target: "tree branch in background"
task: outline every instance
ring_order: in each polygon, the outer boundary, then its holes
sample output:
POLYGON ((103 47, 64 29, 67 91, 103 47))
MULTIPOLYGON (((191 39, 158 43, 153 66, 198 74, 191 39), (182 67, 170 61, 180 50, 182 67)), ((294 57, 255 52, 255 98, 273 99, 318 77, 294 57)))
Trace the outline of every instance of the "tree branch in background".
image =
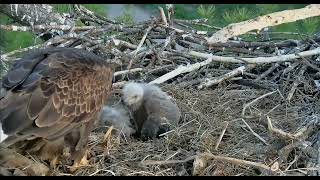
POLYGON ((60 14, 53 11, 53 7, 49 5, 45 4, 1 4, 0 7, 0 11, 16 21, 22 25, 29 26, 37 25, 41 24, 46 25, 71 25, 74 21, 60 14))
POLYGON ((245 21, 237 23, 231 24, 216 32, 211 37, 207 39, 208 44, 211 44, 219 42, 226 42, 230 38, 241 35, 253 30, 260 30, 266 27, 276 26, 281 24, 293 22, 311 17, 320 16, 320 4, 312 4, 300 9, 288 10, 277 12, 269 14, 245 21))

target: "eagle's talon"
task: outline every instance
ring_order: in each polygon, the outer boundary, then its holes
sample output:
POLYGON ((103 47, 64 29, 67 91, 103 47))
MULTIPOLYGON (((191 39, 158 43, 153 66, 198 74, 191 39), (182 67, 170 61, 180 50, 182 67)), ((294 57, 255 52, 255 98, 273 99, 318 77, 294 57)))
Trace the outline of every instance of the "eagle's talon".
POLYGON ((87 159, 88 153, 88 152, 87 150, 85 154, 80 161, 75 161, 73 164, 69 169, 71 172, 75 172, 77 170, 82 167, 90 165, 89 164, 89 160, 87 159))
POLYGON ((57 155, 53 160, 50 161, 50 167, 54 169, 56 168, 58 163, 59 163, 59 160, 57 159, 59 159, 57 155))

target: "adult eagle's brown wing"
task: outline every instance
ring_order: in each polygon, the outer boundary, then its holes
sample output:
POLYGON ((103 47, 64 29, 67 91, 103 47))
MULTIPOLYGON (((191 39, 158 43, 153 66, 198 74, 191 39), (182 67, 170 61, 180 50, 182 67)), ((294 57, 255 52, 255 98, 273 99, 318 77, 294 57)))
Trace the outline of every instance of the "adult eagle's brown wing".
POLYGON ((113 73, 113 69, 109 63, 100 57, 90 52, 83 50, 71 48, 48 48, 50 49, 38 50, 27 55, 15 63, 11 69, 2 80, 2 86, 0 100, 0 120, 4 133, 10 136, 3 142, 8 146, 18 141, 40 137, 50 140, 55 140, 69 133, 75 128, 80 127, 83 123, 87 123, 95 118, 101 109, 107 97, 111 91, 113 73))

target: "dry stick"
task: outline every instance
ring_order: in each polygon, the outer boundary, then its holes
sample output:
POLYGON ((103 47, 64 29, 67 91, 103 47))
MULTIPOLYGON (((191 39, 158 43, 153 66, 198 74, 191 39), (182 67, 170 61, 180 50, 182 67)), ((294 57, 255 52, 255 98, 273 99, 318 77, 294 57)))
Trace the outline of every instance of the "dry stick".
POLYGON ((198 69, 203 66, 210 64, 212 61, 212 59, 210 58, 205 61, 199 63, 191 64, 193 65, 182 66, 184 65, 179 66, 174 70, 156 79, 151 82, 148 83, 150 84, 160 84, 181 74, 193 71, 198 69))
POLYGON ((196 88, 200 89, 207 88, 217 84, 221 83, 221 82, 231 78, 240 74, 243 74, 244 71, 249 69, 249 66, 241 66, 235 69, 230 72, 218 77, 210 78, 206 78, 204 82, 203 82, 196 88))
POLYGON ((21 32, 28 31, 41 31, 54 29, 56 30, 60 30, 64 31, 72 29, 75 31, 84 31, 99 28, 101 27, 95 26, 79 26, 75 27, 71 25, 34 25, 33 27, 27 26, 6 25, 0 25, 0 29, 3 29, 9 31, 23 31, 21 32))
POLYGON ((285 171, 289 170, 294 163, 298 161, 297 160, 300 158, 296 155, 295 154, 294 160, 291 162, 289 164, 284 171, 285 171))
POLYGON ((134 52, 133 51, 133 56, 129 63, 128 67, 127 68, 129 71, 132 65, 133 61, 135 58, 138 52, 142 46, 145 41, 146 38, 151 29, 152 29, 153 25, 152 23, 147 29, 139 44, 138 45, 138 46, 134 52))
POLYGON ((215 150, 217 151, 223 137, 229 124, 228 121, 225 121, 224 123, 225 125, 221 133, 217 142, 215 146, 215 150))
POLYGON ((291 64, 290 62, 290 65, 286 68, 284 69, 282 73, 283 75, 288 73, 295 69, 296 69, 296 67, 302 63, 299 62, 295 62, 291 64))
POLYGON ((245 62, 255 64, 253 63, 260 64, 266 63, 285 62, 292 61, 301 57, 306 57, 315 55, 320 54, 320 48, 317 48, 312 50, 300 52, 300 53, 284 55, 268 57, 247 58, 241 58, 243 61, 236 58, 232 57, 214 56, 216 55, 211 54, 198 52, 194 51, 190 51, 188 54, 199 58, 203 58, 205 59, 212 58, 212 60, 217 62, 232 63, 244 63, 242 62, 245 61, 245 62))
POLYGON ((133 44, 126 41, 116 39, 112 39, 113 42, 115 46, 122 46, 132 49, 137 49, 138 47, 138 46, 133 44))
POLYGON ((273 133, 276 134, 281 137, 287 139, 294 139, 294 136, 292 134, 288 133, 285 132, 280 129, 274 128, 272 124, 271 119, 270 120, 269 116, 267 116, 268 130, 273 133))
POLYGON ((301 79, 307 68, 307 65, 304 65, 300 70, 296 78, 297 78, 294 82, 292 87, 288 94, 287 99, 288 102, 289 100, 289 103, 292 98, 298 86, 301 82, 301 79))
POLYGON ((145 70, 142 68, 137 68, 133 69, 120 71, 118 71, 114 73, 114 76, 117 76, 130 73, 139 72, 145 70))
POLYGON ((139 44, 138 44, 137 48, 133 53, 133 57, 135 57, 145 41, 146 38, 151 29, 152 29, 153 25, 152 23, 147 29, 139 44))
POLYGON ((207 23, 208 19, 204 18, 199 19, 188 20, 182 19, 174 19, 173 21, 179 22, 182 23, 194 24, 195 23, 207 23))
POLYGON ((203 153, 198 155, 201 156, 205 157, 219 161, 229 162, 230 163, 240 165, 245 165, 260 168, 265 170, 272 171, 272 169, 268 166, 264 164, 255 162, 248 161, 234 158, 229 157, 221 156, 214 155, 210 153, 203 153))
POLYGON ((300 58, 304 60, 302 62, 309 67, 315 70, 320 72, 320 68, 319 68, 315 65, 311 63, 310 63, 308 59, 304 57, 302 57, 300 58))
POLYGON ((276 90, 271 92, 270 92, 263 95, 259 97, 248 103, 244 105, 242 112, 242 116, 245 116, 245 112, 246 108, 250 106, 259 100, 266 97, 271 95, 276 92, 279 92, 276 90))
POLYGON ((309 51, 306 51, 296 54, 285 55, 270 57, 246 58, 241 58, 242 60, 237 59, 239 58, 229 57, 217 56, 210 54, 197 52, 195 51, 191 51, 187 54, 197 57, 201 58, 205 58, 208 60, 198 63, 197 63, 190 65, 184 66, 180 66, 174 70, 158 78, 151 82, 149 83, 152 84, 160 84, 179 75, 183 73, 192 72, 190 71, 196 70, 205 65, 207 65, 214 61, 219 62, 241 63, 245 62, 254 64, 255 63, 267 63, 282 62, 291 61, 297 59, 301 57, 314 56, 312 55, 320 54, 320 47, 309 51))
MULTIPOLYGON (((294 40, 287 40, 280 42, 251 42, 239 41, 229 40, 228 42, 222 43, 221 42, 210 45, 212 47, 228 47, 249 48, 264 48, 269 47, 273 48, 278 47, 278 48, 283 47, 288 47, 295 46, 295 47, 302 41, 294 40)), ((201 44, 207 45, 209 45, 205 43, 203 43, 201 44)))
POLYGON ((211 28, 214 29, 220 30, 222 29, 221 27, 213 26, 207 24, 203 24, 206 23, 208 19, 204 19, 188 20, 181 20, 176 19, 173 21, 181 23, 186 23, 196 25, 198 25, 211 28))
POLYGON ((320 68, 319 68, 315 65, 309 62, 310 61, 302 57, 302 59, 304 59, 303 63, 309 67, 319 72, 320 72, 320 68))
POLYGON ((320 5, 316 4, 312 4, 300 9, 288 10, 272 13, 249 20, 238 23, 231 24, 213 34, 210 38, 207 38, 208 45, 219 42, 226 42, 230 38, 241 35, 253 30, 260 30, 266 27, 276 26, 284 23, 288 23, 293 22, 311 17, 320 16, 320 5))
MULTIPOLYGON (((317 163, 318 171, 318 175, 320 175, 320 145, 318 148, 318 158, 317 163)), ((318 141, 320 141, 319 136, 320 138, 320 135, 318 135, 318 141)))
POLYGON ((264 144, 269 145, 266 141, 266 140, 262 138, 262 137, 252 130, 252 129, 247 123, 244 119, 241 118, 241 119, 246 126, 247 126, 251 133, 264 143, 264 144))
POLYGON ((311 121, 304 127, 300 129, 297 133, 293 134, 285 132, 283 130, 273 127, 271 120, 268 115, 267 118, 268 129, 271 133, 275 134, 284 139, 295 140, 307 135, 308 134, 312 132, 313 128, 311 128, 309 127, 314 125, 312 124, 316 121, 311 121))
POLYGON ((140 164, 145 166, 152 165, 162 165, 173 164, 184 163, 194 159, 197 156, 191 156, 183 160, 170 160, 162 161, 146 160, 141 162, 140 164))
POLYGON ((5 54, 2 54, 0 57, 0 59, 4 60, 2 61, 7 61, 7 57, 10 56, 14 55, 15 54, 31 50, 36 48, 40 48, 43 44, 38 44, 40 45, 31 46, 24 48, 15 50, 5 54))
POLYGON ((168 27, 167 19, 165 15, 164 11, 162 7, 158 7, 159 11, 160 9, 160 14, 162 21, 166 27, 167 25, 168 27))
POLYGON ((257 81, 258 81, 264 78, 271 73, 277 68, 281 65, 278 63, 276 63, 272 65, 268 70, 264 72, 259 76, 254 80, 257 81))
POLYGON ((110 23, 113 24, 120 24, 116 22, 106 18, 107 17, 101 16, 100 15, 89 10, 83 6, 81 5, 75 5, 77 4, 73 5, 74 9, 75 10, 83 16, 84 15, 95 22, 99 23, 100 24, 104 24, 106 21, 109 25, 110 23))
POLYGON ((128 82, 126 81, 123 81, 119 82, 113 83, 112 88, 115 89, 120 89, 128 82))
POLYGON ((280 160, 285 162, 287 161, 289 156, 293 149, 297 148, 301 149, 301 147, 303 147, 302 149, 303 153, 307 149, 303 148, 309 146, 305 143, 307 142, 301 141, 296 141, 294 142, 293 142, 285 146, 279 150, 278 149, 278 153, 280 160))

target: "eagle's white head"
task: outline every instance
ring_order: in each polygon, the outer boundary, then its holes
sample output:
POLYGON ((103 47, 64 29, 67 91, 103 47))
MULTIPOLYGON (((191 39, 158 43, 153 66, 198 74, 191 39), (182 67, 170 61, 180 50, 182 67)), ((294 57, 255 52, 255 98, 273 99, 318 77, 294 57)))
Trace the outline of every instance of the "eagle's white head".
POLYGON ((132 110, 136 110, 142 105, 143 101, 144 91, 143 84, 136 83, 132 82, 128 82, 130 83, 125 84, 122 90, 123 100, 125 104, 129 106, 132 110))

